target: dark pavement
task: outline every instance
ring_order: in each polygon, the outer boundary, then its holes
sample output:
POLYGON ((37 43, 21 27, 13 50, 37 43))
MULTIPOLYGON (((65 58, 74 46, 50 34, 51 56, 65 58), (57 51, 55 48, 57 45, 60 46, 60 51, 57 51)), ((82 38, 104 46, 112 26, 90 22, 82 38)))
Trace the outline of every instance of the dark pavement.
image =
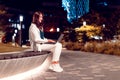
POLYGON ((73 51, 63 50, 62 53, 60 61, 61 65, 64 69, 64 71, 60 73, 53 72, 49 70, 48 70, 40 76, 35 77, 32 79, 30 80, 120 80, 120 57, 118 56, 102 54, 86 52, 77 51, 73 51))

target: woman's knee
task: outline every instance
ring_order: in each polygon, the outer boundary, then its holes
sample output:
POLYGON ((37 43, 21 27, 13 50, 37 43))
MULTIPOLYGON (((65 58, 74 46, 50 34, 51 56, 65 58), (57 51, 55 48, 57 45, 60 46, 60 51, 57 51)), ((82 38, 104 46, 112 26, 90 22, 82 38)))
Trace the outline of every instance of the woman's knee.
POLYGON ((57 46, 62 48, 62 44, 60 43, 56 43, 56 47, 57 46))

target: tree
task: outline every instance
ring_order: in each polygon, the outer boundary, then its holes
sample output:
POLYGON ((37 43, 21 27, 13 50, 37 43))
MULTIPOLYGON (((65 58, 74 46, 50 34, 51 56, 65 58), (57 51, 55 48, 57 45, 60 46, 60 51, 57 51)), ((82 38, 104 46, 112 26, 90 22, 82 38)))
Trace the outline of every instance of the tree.
POLYGON ((7 7, 3 5, 0 5, 0 26, 2 30, 4 26, 4 28, 7 27, 9 25, 9 21, 8 21, 11 16, 13 16, 13 15, 7 12, 7 7))

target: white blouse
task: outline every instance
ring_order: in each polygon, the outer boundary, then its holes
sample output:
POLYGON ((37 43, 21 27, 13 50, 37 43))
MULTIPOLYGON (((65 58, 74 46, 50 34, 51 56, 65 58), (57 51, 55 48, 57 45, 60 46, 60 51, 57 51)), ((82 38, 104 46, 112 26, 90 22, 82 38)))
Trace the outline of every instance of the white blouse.
POLYGON ((37 43, 41 43, 48 42, 48 40, 46 38, 42 39, 41 39, 40 35, 40 31, 38 27, 37 29, 37 27, 33 22, 30 26, 29 31, 29 37, 30 41, 32 41, 37 43))

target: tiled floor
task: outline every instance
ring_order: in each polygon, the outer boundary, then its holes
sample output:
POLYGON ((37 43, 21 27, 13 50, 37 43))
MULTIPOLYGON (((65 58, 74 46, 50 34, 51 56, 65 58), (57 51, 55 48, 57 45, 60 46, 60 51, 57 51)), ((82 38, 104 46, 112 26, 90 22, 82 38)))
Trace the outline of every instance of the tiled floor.
MULTIPOLYGON (((38 70, 37 74, 34 74, 25 79, 13 79, 16 80, 120 80, 120 58, 119 56, 109 55, 94 53, 85 52, 77 51, 73 51, 63 50, 62 53, 60 60, 61 65, 64 69, 64 71, 60 73, 58 73, 48 70, 47 71, 42 73, 39 71, 38 70)), ((49 64, 50 57, 48 60, 47 58, 46 64, 49 64)), ((45 69, 45 65, 47 67, 45 64, 44 67, 45 69)))
POLYGON ((61 73, 56 73, 49 70, 48 70, 42 75, 40 79, 36 78, 33 80, 120 80, 120 57, 118 56, 109 55, 93 53, 86 52, 88 53, 77 51, 63 51, 62 55, 61 56, 61 61, 60 61, 62 66, 64 69, 65 70, 61 73))

